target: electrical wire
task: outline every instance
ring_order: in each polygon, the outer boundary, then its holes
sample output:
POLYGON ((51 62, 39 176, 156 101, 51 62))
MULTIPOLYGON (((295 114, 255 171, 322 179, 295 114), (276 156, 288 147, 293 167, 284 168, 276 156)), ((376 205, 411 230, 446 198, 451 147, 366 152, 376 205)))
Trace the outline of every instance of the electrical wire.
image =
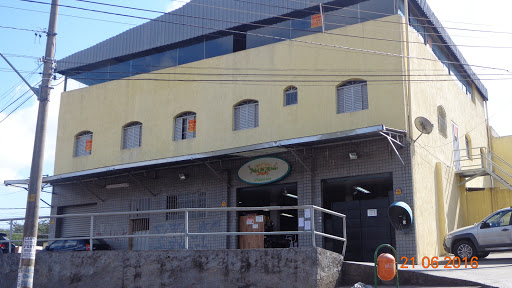
MULTIPOLYGON (((135 26, 140 25, 135 23, 130 23, 115 21, 102 19, 96 18, 86 17, 74 15, 67 14, 63 13, 59 13, 59 17, 61 16, 70 17, 89 20, 100 21, 110 23, 121 24, 135 26)), ((51 14, 47 11, 43 11, 30 9, 15 7, 3 5, 0 5, 0 7, 24 11, 40 13, 47 14, 51 14)))
MULTIPOLYGON (((347 47, 343 46, 333 45, 326 44, 300 40, 296 39, 292 39, 267 35, 263 35, 247 32, 243 32, 226 29, 216 29, 216 30, 249 35, 253 35, 270 38, 300 42, 311 44, 334 47, 355 51, 385 55, 401 57, 405 57, 424 60, 433 61, 439 61, 428 58, 415 57, 377 51, 347 47)), ((137 16, 118 13, 111 12, 66 5, 61 5, 59 6, 70 8, 112 15, 128 17, 147 20, 154 21, 170 23, 181 25, 210 29, 214 28, 197 25, 186 24, 160 20, 137 16)), ((510 73, 507 69, 490 67, 477 65, 472 65, 459 62, 455 61, 443 61, 443 63, 458 64, 458 65, 475 67, 500 70, 509 72, 510 73)), ((31 0, 20 0, 20 1, 33 3, 44 4, 51 4, 43 2, 31 0)), ((208 18, 184 15, 182 16, 204 19, 208 18)), ((107 4, 98 2, 94 2, 103 5, 111 6, 113 4, 107 4)), ((135 9, 139 11, 139 8, 127 7, 135 9)), ((113 5, 115 6, 126 7, 128 6, 113 5)), ((87 1, 91 3, 95 1, 87 1)), ((215 19, 213 20, 219 21, 223 21, 215 19)), ((83 0, 76 0, 81 1, 83 0)))
MULTIPOLYGON (((429 61, 439 61, 436 59, 426 58, 420 57, 408 56, 392 53, 349 47, 315 42, 296 39, 292 39, 281 37, 266 35, 257 34, 249 32, 242 32, 234 30, 226 29, 216 29, 199 25, 186 24, 156 19, 152 19, 144 17, 137 16, 111 12, 85 8, 67 5, 61 5, 59 6, 70 8, 93 12, 102 13, 112 15, 128 17, 134 18, 168 23, 189 26, 227 32, 242 34, 259 36, 269 38, 285 40, 327 47, 331 47, 340 48, 352 51, 356 51, 360 52, 400 57, 405 57, 411 59, 417 59, 429 61)), ((477 67, 482 68, 500 70, 505 71, 512 74, 509 70, 501 68, 490 67, 478 65, 472 65, 464 63, 453 61, 443 61, 443 63, 456 64, 463 66, 477 67)), ((44 4, 50 4, 48 3, 31 0, 20 0, 20 1, 33 3, 44 4)), ((189 16, 195 18, 207 19, 208 18, 201 17, 189 16)))
MULTIPOLYGON (((3 122, 11 115, 16 111, 32 97, 32 95, 29 95, 25 100, 24 99, 20 105, 19 105, 5 116, 1 121, 0 119, 0 125, 3 122)), ((31 90, 29 90, 25 93, 23 95, 27 93, 28 92, 31 92, 31 90)))

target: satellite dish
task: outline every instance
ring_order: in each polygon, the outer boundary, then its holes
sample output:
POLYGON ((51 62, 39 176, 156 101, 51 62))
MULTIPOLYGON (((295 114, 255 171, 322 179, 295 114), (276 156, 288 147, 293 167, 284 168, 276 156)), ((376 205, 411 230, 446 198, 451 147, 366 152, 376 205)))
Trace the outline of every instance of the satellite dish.
POLYGON ((421 117, 417 117, 414 122, 415 126, 421 133, 414 141, 415 142, 424 134, 430 134, 433 130, 434 125, 427 119, 427 118, 419 116, 421 117))

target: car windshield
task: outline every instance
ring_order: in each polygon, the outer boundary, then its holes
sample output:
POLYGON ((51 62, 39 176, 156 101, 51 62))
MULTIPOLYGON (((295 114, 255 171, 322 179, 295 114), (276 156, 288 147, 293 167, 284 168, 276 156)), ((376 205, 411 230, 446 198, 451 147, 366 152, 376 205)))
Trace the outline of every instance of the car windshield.
POLYGON ((93 244, 107 244, 105 240, 101 239, 93 239, 93 244))
POLYGON ((504 226, 510 225, 510 220, 512 212, 511 210, 505 210, 496 213, 492 215, 485 220, 484 219, 485 222, 490 224, 491 227, 495 227, 504 226))

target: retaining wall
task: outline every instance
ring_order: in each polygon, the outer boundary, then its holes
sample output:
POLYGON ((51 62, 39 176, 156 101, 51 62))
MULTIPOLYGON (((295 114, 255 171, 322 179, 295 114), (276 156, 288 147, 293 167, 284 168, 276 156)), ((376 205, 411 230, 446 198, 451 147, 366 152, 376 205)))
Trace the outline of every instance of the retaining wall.
MULTIPOLYGON (((292 248, 286 249, 220 250, 107 251, 83 252, 42 252, 37 254, 34 281, 34 287, 135 287, 207 287, 211 288, 240 287, 299 287, 303 288, 314 287, 324 288, 333 287, 341 280, 342 255, 319 248, 292 248)), ((0 259, 0 287, 16 287, 17 269, 19 262, 19 254, 1 254, 0 259)))

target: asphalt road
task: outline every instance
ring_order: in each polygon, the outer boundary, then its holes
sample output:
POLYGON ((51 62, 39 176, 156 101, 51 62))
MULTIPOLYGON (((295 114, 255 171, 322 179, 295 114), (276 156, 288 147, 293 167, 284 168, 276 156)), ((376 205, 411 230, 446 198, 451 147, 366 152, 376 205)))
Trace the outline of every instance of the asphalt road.
MULTIPOLYGON (((412 269, 419 272, 445 277, 462 279, 481 283, 489 286, 503 288, 512 288, 512 252, 503 252, 499 253, 491 253, 487 258, 478 260, 478 268, 472 268, 469 263, 467 268, 462 265, 458 268, 444 268, 448 261, 439 261, 439 266, 436 268, 429 267, 428 269, 423 268, 422 265, 416 265, 413 269, 410 264, 407 269, 412 269)), ((427 260, 425 260, 425 265, 427 265, 427 260)), ((453 266, 450 262, 449 266, 453 266)))

